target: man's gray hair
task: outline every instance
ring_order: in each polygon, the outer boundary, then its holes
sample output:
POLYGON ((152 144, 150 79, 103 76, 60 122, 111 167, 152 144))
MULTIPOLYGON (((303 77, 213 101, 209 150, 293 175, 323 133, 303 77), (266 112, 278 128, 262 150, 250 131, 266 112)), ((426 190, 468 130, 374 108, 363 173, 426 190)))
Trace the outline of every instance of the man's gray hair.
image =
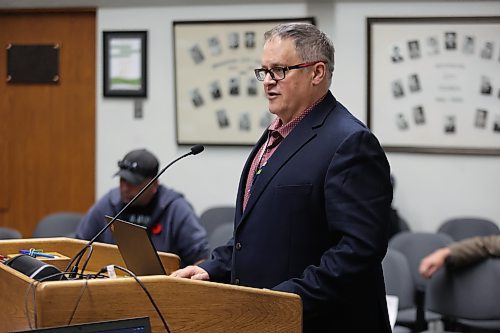
POLYGON ((304 62, 325 61, 329 75, 327 77, 331 84, 332 75, 334 68, 334 47, 332 42, 328 36, 314 25, 309 23, 303 23, 295 22, 293 23, 286 23, 280 24, 265 33, 264 36, 265 42, 276 38, 284 40, 289 39, 293 40, 298 55, 302 60, 304 62))

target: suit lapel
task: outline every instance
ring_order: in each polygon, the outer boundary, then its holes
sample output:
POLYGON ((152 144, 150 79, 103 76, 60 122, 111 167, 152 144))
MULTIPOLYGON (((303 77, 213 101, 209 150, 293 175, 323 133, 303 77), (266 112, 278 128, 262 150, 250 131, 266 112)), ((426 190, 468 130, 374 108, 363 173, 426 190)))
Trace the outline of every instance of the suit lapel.
MULTIPOLYGON (((322 102, 315 107, 292 131, 281 143, 267 163, 263 171, 256 180, 252 188, 252 192, 242 217, 237 223, 236 228, 242 223, 258 201, 262 193, 267 187, 269 183, 286 164, 294 155, 316 136, 317 128, 321 127, 329 113, 336 105, 334 96, 329 92, 322 102)), ((257 144, 246 164, 244 174, 248 176, 248 171, 251 163, 258 149, 263 143, 267 135, 267 130, 257 144)), ((246 179, 246 177, 241 177, 243 178, 240 182, 240 196, 237 205, 241 205, 246 179)))
POLYGON ((246 184, 247 179, 251 166, 252 162, 259 150, 259 149, 264 143, 267 138, 268 130, 266 129, 262 135, 253 148, 250 154, 247 159, 242 172, 242 176, 240 179, 238 190, 238 194, 236 202, 236 224, 239 224, 242 215, 243 205, 243 201, 246 184))

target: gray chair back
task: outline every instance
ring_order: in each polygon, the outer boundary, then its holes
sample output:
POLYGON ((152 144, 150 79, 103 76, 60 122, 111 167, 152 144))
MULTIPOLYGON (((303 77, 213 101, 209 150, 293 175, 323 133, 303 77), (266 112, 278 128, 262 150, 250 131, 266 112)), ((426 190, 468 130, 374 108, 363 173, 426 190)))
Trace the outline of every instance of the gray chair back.
MULTIPOLYGON (((445 234, 421 232, 413 232, 409 231, 396 234, 389 242, 389 247, 398 250, 407 258, 413 280, 415 284, 415 310, 413 314, 409 311, 413 322, 412 326, 415 331, 421 331, 426 329, 429 321, 440 320, 440 315, 429 311, 425 311, 425 292, 427 280, 420 275, 419 270, 420 261, 426 256, 435 250, 445 246, 453 242, 452 238, 445 234)), ((397 319, 401 322, 401 319, 397 319)))
MULTIPOLYGON (((235 206, 217 206, 206 209, 200 216, 200 223, 205 229, 207 233, 207 239, 212 249, 214 248, 212 245, 218 246, 221 245, 221 236, 229 234, 230 227, 225 226, 230 224, 231 228, 234 224, 235 212, 235 206), (213 234, 219 227, 223 227, 214 235, 213 234)), ((229 237, 223 242, 225 243, 231 237, 229 237)), ((232 228, 230 234, 232 236, 232 228)))
POLYGON ((397 296, 399 300, 398 305, 398 309, 406 309, 415 307, 415 288, 413 279, 411 275, 410 268, 406 258, 402 253, 394 249, 388 248, 386 255, 383 260, 382 264, 385 282, 386 294, 397 296))
POLYGON ((51 214, 44 217, 40 220, 32 234, 32 237, 36 238, 47 237, 68 237, 72 238, 75 237, 75 233, 80 221, 84 215, 83 213, 73 212, 59 212, 51 214))
POLYGON ((0 227, 0 239, 21 239, 22 237, 21 233, 19 231, 12 228, 6 227, 0 227))
POLYGON ((228 222, 218 226, 218 227, 209 234, 207 238, 209 245, 212 250, 217 247, 223 245, 227 243, 233 235, 234 226, 233 222, 228 222))
POLYGON ((395 235, 389 242, 389 247, 397 250, 403 254, 407 258, 412 276, 415 282, 417 290, 421 291, 425 291, 427 280, 420 275, 419 270, 420 261, 426 256, 439 248, 445 247, 446 246, 454 241, 449 235, 439 233, 417 232, 403 232, 395 235))
POLYGON ((491 258, 476 264, 455 269, 444 267, 433 275, 427 287, 426 295, 426 308, 467 326, 485 329, 491 329, 500 330, 500 259, 496 258, 491 258))
POLYGON ((498 225, 493 221, 481 218, 467 217, 465 218, 456 218, 445 221, 438 229, 438 232, 447 234, 451 236, 455 241, 459 241, 464 239, 473 237, 478 236, 485 236, 497 234, 500 234, 500 229, 498 225))

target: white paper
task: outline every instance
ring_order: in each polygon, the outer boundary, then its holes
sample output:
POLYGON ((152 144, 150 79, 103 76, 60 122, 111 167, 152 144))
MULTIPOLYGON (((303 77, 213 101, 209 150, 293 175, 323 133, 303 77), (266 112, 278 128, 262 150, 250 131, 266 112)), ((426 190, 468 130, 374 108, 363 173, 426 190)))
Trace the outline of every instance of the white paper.
POLYGON ((386 295, 386 299, 387 303, 389 317, 391 328, 393 331, 395 324, 398 311, 398 304, 399 300, 397 296, 390 295, 386 295))

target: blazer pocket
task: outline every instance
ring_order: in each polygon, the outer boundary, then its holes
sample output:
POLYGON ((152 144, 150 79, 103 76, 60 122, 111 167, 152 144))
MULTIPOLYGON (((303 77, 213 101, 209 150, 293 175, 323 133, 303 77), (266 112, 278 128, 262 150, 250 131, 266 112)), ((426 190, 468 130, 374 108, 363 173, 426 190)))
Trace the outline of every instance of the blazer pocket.
POLYGON ((310 204, 311 198, 313 191, 313 184, 298 184, 296 185, 277 185, 274 191, 273 209, 279 209, 279 215, 290 220, 295 220, 304 218, 305 215, 309 215, 312 208, 310 204))
POLYGON ((280 194, 287 194, 294 195, 292 194, 301 195, 307 195, 311 193, 312 191, 313 185, 311 184, 302 184, 298 185, 279 185, 276 187, 276 191, 280 194))

